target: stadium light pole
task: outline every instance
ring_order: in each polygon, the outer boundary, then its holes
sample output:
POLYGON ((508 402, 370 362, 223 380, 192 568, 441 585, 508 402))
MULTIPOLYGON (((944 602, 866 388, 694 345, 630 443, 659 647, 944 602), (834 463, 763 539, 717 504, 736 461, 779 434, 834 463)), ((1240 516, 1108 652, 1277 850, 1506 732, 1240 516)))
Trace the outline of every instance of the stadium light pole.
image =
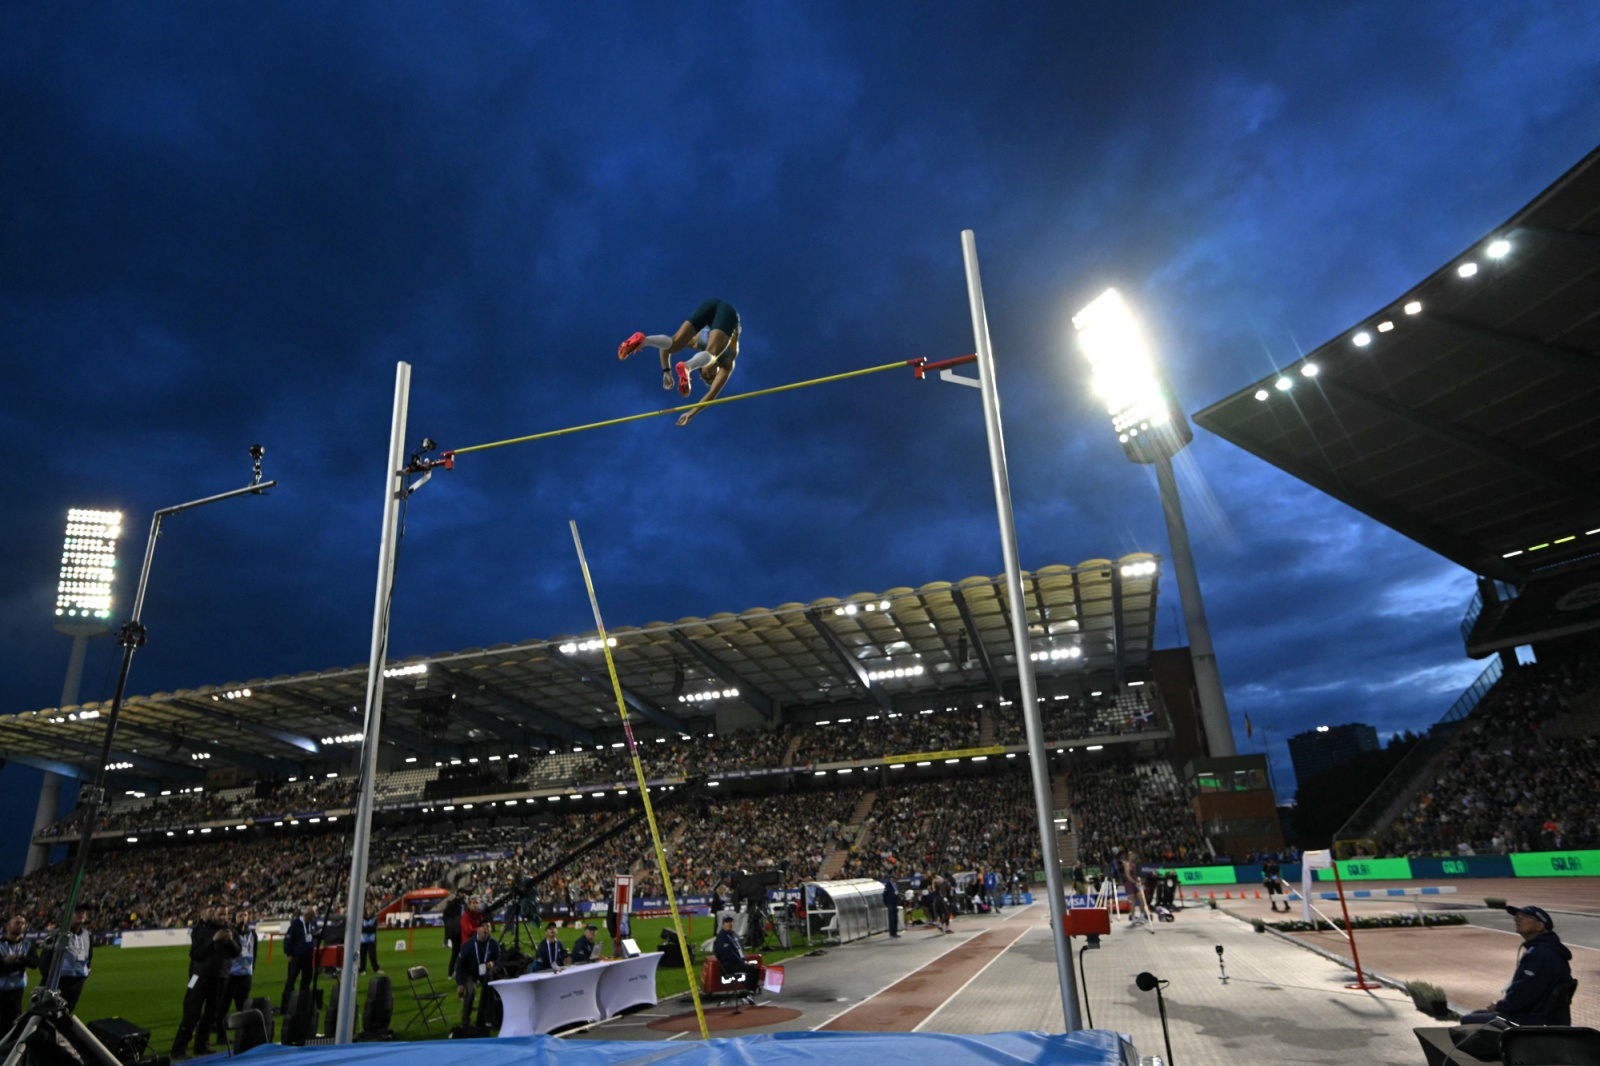
POLYGON ((344 948, 338 990, 335 1044, 348 1044, 354 1041, 360 935, 364 912, 370 839, 381 729, 384 668, 388 644, 388 625, 395 572, 400 505, 409 493, 404 446, 407 422, 411 365, 402 361, 397 363, 390 441, 384 487, 384 504, 361 755, 361 772, 346 903, 344 948))
POLYGON ((973 230, 962 231, 963 253, 992 476, 1006 577, 1012 631, 1044 872, 1065 1029, 1068 1033, 1082 1028, 1075 978, 1066 933, 1066 908, 1055 825, 1051 785, 1026 612, 1027 600, 1023 593, 993 357, 973 230))
MULTIPOLYGON (((251 447, 254 478, 249 486, 157 510, 153 515, 130 618, 118 629, 118 640, 123 652, 114 694, 107 717, 98 766, 92 786, 80 789, 80 807, 84 812, 83 827, 78 849, 76 867, 58 929, 69 929, 80 897, 96 824, 105 799, 107 773, 134 652, 146 642, 146 629, 142 622, 142 612, 156 545, 163 521, 173 514, 247 495, 258 495, 275 486, 277 481, 262 482, 261 462, 265 449, 257 445, 251 447)), ((66 938, 60 937, 42 984, 53 992, 58 988, 61 966, 65 958, 66 938)))
POLYGON ((1178 489, 1170 459, 1193 439, 1192 431, 1151 353, 1129 307, 1116 290, 1110 288, 1073 318, 1080 348, 1093 369, 1095 392, 1105 401, 1120 442, 1130 462, 1155 466, 1189 641, 1201 715, 1210 755, 1218 757, 1237 754, 1178 489))
MULTIPOLYGON (((60 568, 54 624, 55 631, 72 638, 71 652, 58 709, 78 704, 88 642, 111 632, 112 585, 116 564, 116 546, 122 530, 122 512, 74 508, 68 511, 60 568)), ((46 770, 41 787, 24 871, 26 875, 46 866, 53 844, 36 844, 31 841, 58 817, 62 776, 46 770)))

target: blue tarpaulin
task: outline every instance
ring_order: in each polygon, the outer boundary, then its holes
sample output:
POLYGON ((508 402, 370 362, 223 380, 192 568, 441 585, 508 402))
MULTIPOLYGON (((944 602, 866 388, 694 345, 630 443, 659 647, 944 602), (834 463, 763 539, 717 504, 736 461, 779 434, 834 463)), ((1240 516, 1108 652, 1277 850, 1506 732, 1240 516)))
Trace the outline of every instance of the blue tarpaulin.
POLYGON ((842 1062, 871 1063, 875 1066, 926 1066, 930 1062, 956 1066, 1138 1066, 1138 1054, 1124 1038, 1107 1030, 1092 1030, 1066 1034, 1016 1032, 976 1035, 925 1033, 823 1033, 804 1031, 708 1040, 638 1041, 569 1040, 546 1036, 421 1042, 366 1043, 329 1047, 291 1048, 268 1044, 239 1057, 241 1062, 295 1066, 481 1066, 485 1062, 531 1066, 640 1066, 667 1063, 678 1066, 838 1066, 842 1062))

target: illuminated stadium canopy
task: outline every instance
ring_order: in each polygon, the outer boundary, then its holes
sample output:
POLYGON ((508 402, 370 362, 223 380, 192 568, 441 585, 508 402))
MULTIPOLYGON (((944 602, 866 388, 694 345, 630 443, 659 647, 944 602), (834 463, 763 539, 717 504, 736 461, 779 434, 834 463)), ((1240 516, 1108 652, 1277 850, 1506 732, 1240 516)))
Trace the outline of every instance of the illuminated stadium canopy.
POLYGON ((1514 584, 1600 552, 1600 153, 1597 149, 1510 219, 1418 283, 1300 360, 1195 414, 1195 422, 1479 575, 1514 584))
MULTIPOLYGON (((873 592, 608 631, 633 725, 650 736, 707 731, 721 709, 740 704, 758 718, 850 706, 920 706, 931 697, 971 695, 977 701, 1016 689, 1017 668, 1001 576, 873 592)), ((611 743, 621 739, 619 715, 595 632, 445 653, 393 663, 386 669, 383 741, 406 753, 437 759, 495 747, 527 750, 611 743)), ((209 769, 231 766, 265 776, 294 775, 311 766, 347 762, 359 736, 367 672, 364 665, 127 698, 112 755, 131 778, 197 784, 209 769)), ((1032 648, 1042 692, 1056 679, 1142 670, 1153 647, 1160 566, 1156 556, 1140 553, 1023 573, 1032 648)), ((87 705, 0 716, 0 756, 75 776, 101 749, 106 705, 87 705)))

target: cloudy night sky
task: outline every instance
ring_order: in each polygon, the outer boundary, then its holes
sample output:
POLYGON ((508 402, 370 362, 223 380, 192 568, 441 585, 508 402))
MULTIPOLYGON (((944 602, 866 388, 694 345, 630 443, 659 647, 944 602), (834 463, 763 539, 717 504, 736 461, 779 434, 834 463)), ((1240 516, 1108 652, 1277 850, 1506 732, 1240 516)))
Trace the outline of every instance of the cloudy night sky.
MULTIPOLYGON (((126 616, 151 511, 248 483, 248 445, 262 442, 274 492, 169 519, 157 556, 130 691, 147 694, 366 661, 395 362, 414 365, 409 437, 457 447, 666 407, 653 348, 619 363, 615 346, 634 330, 669 333, 710 294, 737 305, 745 328, 732 394, 913 357, 946 358, 973 350, 958 237, 978 234, 1024 568, 1169 548, 1152 474, 1125 461, 1071 341, 1070 316, 1110 284, 1132 298, 1185 406, 1192 413, 1321 344, 1473 245, 1600 142, 1600 5, 1572 3, 1064 4, 20 3, 0 8, 0 427, 7 454, 0 476, 9 540, 0 579, 1 714, 56 705, 70 644, 51 629, 60 538, 69 506, 117 507, 128 515, 117 607, 126 616)), ((400 564, 390 650, 395 658, 592 629, 566 521, 579 521, 608 624, 629 625, 1003 572, 978 392, 896 372, 710 409, 685 429, 666 417, 468 456, 413 497, 400 564)), ((1284 739, 1314 725, 1365 720, 1384 733, 1429 725, 1476 675, 1457 630, 1472 575, 1201 430, 1178 466, 1240 750, 1260 750, 1264 723, 1282 795, 1293 783, 1284 739)), ((39 773, 9 765, 0 792, 17 813, 0 844, 0 877, 18 871, 39 773)), ((117 648, 105 639, 92 646, 81 698, 111 697, 117 648)), ((1170 566, 1164 568, 1157 646, 1184 644, 1170 566)))

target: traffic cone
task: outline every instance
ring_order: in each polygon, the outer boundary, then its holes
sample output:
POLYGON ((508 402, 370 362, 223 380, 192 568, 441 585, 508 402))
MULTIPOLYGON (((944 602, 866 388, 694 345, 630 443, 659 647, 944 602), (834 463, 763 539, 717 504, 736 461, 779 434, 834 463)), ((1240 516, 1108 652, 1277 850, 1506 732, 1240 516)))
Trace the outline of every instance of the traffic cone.
POLYGON ((1261 897, 1260 890, 1256 888, 1255 893, 1255 899, 1259 901, 1261 897))
POLYGON ((1225 894, 1224 899, 1231 899, 1231 890, 1225 890, 1225 894))
POLYGON ((1191 894, 1191 898, 1197 901, 1199 897, 1198 896, 1198 890, 1192 890, 1191 894))
POLYGON ((1213 900, 1215 899, 1214 890, 1208 890, 1208 898, 1213 900))

